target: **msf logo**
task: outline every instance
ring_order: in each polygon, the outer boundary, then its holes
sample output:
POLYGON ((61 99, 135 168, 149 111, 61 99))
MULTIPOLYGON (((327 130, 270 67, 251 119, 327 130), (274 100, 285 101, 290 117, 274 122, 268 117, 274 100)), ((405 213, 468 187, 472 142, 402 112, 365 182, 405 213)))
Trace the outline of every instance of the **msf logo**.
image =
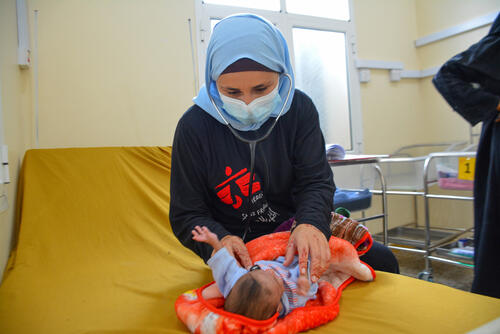
MULTIPOLYGON (((249 196, 250 172, 245 168, 234 174, 232 170, 229 166, 226 166, 225 173, 227 179, 215 187, 216 192, 217 190, 217 195, 223 203, 234 206, 232 208, 238 209, 242 204, 243 200, 240 195, 247 197, 249 196), (231 193, 231 184, 234 188, 234 183, 240 191, 239 195, 231 193)), ((256 193, 257 191, 261 190, 260 182, 255 182, 255 173, 254 175, 254 181, 252 184, 252 194, 256 193)))

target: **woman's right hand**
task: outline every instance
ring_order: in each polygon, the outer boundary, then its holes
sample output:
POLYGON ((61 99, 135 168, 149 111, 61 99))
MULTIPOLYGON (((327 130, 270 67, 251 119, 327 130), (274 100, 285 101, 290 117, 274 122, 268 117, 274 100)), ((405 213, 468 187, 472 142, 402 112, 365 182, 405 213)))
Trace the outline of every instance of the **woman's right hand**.
POLYGON ((226 248, 230 255, 234 257, 242 268, 248 269, 252 266, 252 262, 250 256, 246 247, 242 239, 233 235, 229 235, 222 238, 221 242, 225 248, 226 248))

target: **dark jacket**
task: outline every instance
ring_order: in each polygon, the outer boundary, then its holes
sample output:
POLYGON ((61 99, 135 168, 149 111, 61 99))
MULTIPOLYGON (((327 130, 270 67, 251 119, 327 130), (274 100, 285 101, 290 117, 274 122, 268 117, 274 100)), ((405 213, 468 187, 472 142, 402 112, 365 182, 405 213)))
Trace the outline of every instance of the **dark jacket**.
POLYGON ((465 51, 455 56, 445 63, 433 80, 435 86, 452 107, 456 111, 473 125, 482 122, 481 138, 479 142, 476 161, 474 187, 474 240, 475 244, 474 261, 475 265, 472 292, 500 298, 500 285, 497 280, 500 275, 500 257, 498 253, 498 243, 500 239, 500 122, 495 121, 499 114, 497 108, 500 101, 500 14, 494 22, 488 35, 465 51))
POLYGON ((473 125, 483 121, 487 121, 497 117, 498 112, 496 109, 500 100, 500 14, 493 24, 488 35, 465 51, 455 56, 449 60, 442 66, 437 74, 433 79, 434 85, 452 108, 473 125))

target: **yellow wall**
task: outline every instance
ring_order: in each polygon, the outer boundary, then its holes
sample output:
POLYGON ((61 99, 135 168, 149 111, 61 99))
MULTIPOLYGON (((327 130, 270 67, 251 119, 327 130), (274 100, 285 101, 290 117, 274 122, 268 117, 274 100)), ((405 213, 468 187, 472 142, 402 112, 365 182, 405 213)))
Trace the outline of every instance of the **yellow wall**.
POLYGON ((194 22, 194 1, 176 0, 150 0, 146 1, 128 0, 64 0, 30 0, 30 8, 39 11, 38 37, 39 57, 39 147, 52 147, 162 145, 171 145, 177 120, 190 105, 194 94, 194 81, 189 34, 188 17, 194 22))
POLYGON ((31 83, 30 72, 20 70, 17 64, 17 34, 16 1, 0 1, 0 72, 1 98, 3 115, 4 139, 9 149, 9 166, 11 183, 6 185, 0 185, 0 194, 6 193, 8 200, 8 210, 0 213, 0 281, 10 250, 13 224, 16 189, 20 163, 26 149, 30 148, 32 139, 31 132, 32 128, 31 115, 31 83))
MULTIPOLYGON (((358 57, 362 59, 392 61, 402 62, 407 70, 425 69, 442 65, 445 61, 479 40, 487 33, 489 26, 477 29, 418 48, 414 47, 414 40, 424 36, 499 10, 500 4, 499 0, 479 0, 475 1, 453 0, 385 0, 381 1, 365 0, 353 0, 357 37, 358 57)), ((371 70, 371 82, 361 84, 361 90, 365 149, 365 153, 389 153, 401 146, 411 144, 444 141, 469 140, 469 126, 464 120, 451 110, 434 88, 430 77, 422 79, 404 79, 398 82, 390 82, 388 70, 371 70), (380 136, 382 128, 385 136, 380 136)))
MULTIPOLYGON (((363 121, 363 132, 365 153, 374 154, 387 154, 404 145, 409 145, 422 142, 422 130, 424 126, 424 116, 421 112, 422 104, 419 85, 419 80, 414 79, 390 82, 388 70, 371 70, 371 82, 361 84, 361 98, 363 121)), ((419 69, 419 60, 413 42, 417 37, 417 25, 414 0, 384 0, 381 6, 381 1, 365 0, 354 0, 354 16, 356 27, 358 54, 359 59, 403 62, 407 69, 419 69)), ((394 227, 415 221, 415 207, 413 198, 407 197, 390 197, 388 205, 389 227, 394 227)), ((367 215, 377 214, 381 212, 381 200, 380 196, 374 196, 371 210, 367 210, 367 215)), ((372 233, 381 231, 381 221, 375 221, 366 223, 372 233)), ((354 217, 359 217, 360 213, 356 213, 354 217)))
MULTIPOLYGON (((113 0, 108 1, 90 0, 29 0, 32 27, 34 9, 39 11, 38 37, 39 55, 39 147, 131 145, 160 145, 171 144, 176 123, 181 114, 191 105, 191 99, 195 94, 188 24, 188 17, 194 22, 194 1, 178 0, 159 1, 113 0)), ((427 34, 493 11, 498 0, 465 1, 461 0, 386 0, 382 1, 354 0, 354 10, 359 58, 367 59, 402 61, 407 69, 419 69, 439 65, 449 58, 450 50, 458 52, 464 43, 456 43, 450 48, 451 39, 418 49, 414 48, 414 40, 427 34)), ((361 85, 365 148, 366 153, 388 153, 402 145, 434 141, 444 138, 468 137, 468 128, 457 116, 443 117, 428 114, 437 105, 446 106, 431 85, 421 84, 427 80, 406 79, 392 84, 388 79, 388 71, 372 70, 372 82, 361 85), (451 120, 453 129, 465 130, 466 137, 439 130, 435 125, 451 120), (380 136, 380 128, 390 129, 384 137, 380 136)), ((464 33, 470 41, 477 40, 483 32, 464 33)))
POLYGON ((471 19, 500 10, 500 2, 496 0, 416 0, 416 14, 418 22, 418 35, 421 37, 465 22, 471 19))
MULTIPOLYGON (((417 22, 419 37, 438 31, 443 30, 483 15, 492 13, 500 9, 500 0, 478 0, 474 1, 452 0, 416 0, 417 22)), ((438 142, 443 141, 470 140, 470 126, 464 119, 455 112, 451 108, 439 94, 428 77, 420 80, 420 88, 422 100, 422 112, 426 121, 427 136, 430 141, 438 142)), ((467 32, 417 48, 418 57, 422 68, 429 68, 442 65, 446 61, 455 55, 465 50, 471 45, 477 42, 489 32, 490 25, 467 32)), ((431 200, 431 221, 445 227, 473 227, 473 219, 472 202, 436 200, 431 200)), ((418 216, 420 225, 424 223, 423 201, 419 198, 418 209, 418 216)), ((451 192, 452 195, 472 196, 472 192, 465 192, 451 192)), ((480 124, 473 128, 473 133, 480 133, 480 124)), ((432 192, 450 194, 435 187, 432 192)), ((473 141, 477 144, 477 138, 473 141)))
MULTIPOLYGON (((489 26, 481 28, 418 48, 413 44, 416 39, 467 21, 479 16, 491 13, 500 8, 498 0, 479 0, 475 1, 453 0, 354 0, 354 15, 356 26, 358 53, 359 59, 398 61, 404 64, 406 70, 420 70, 442 65, 447 60, 479 40, 487 33, 489 26)), ((431 83, 431 77, 420 79, 403 79, 398 82, 390 82, 388 70, 371 70, 371 82, 361 84, 361 92, 365 153, 380 154, 389 153, 402 146, 412 144, 469 140, 469 125, 447 105, 431 83)), ((431 200, 431 222, 440 226, 472 226, 472 203, 431 200)), ((390 196, 388 206, 390 227, 401 225, 416 221, 423 224, 422 200, 418 198, 416 206, 414 198, 406 196, 390 196)), ((367 214, 374 214, 380 211, 380 199, 375 196, 373 205, 367 214)), ((367 223, 372 232, 380 231, 380 223, 367 223)), ((432 188, 436 193, 445 193, 438 189, 432 188)), ((480 132, 477 126, 473 132, 480 132)), ((461 192, 466 196, 472 194, 461 192)))
MULTIPOLYGON (((194 1, 190 0, 28 0, 32 47, 34 43, 34 10, 38 10, 39 98, 39 147, 66 147, 132 145, 170 145, 178 119, 190 105, 195 92, 189 33, 188 18, 193 22, 193 34, 196 30, 194 1)), ((403 62, 407 69, 414 70, 437 66, 484 35, 488 28, 479 29, 416 49, 413 41, 427 34, 444 29, 498 9, 498 0, 353 0, 359 58, 403 62)), ((432 87, 429 79, 404 79, 397 83, 390 82, 388 71, 372 70, 370 83, 361 85, 365 153, 387 153, 403 145, 442 140, 468 139, 468 125, 452 111, 432 87)), ((12 208, 19 166, 25 150, 35 146, 33 114, 34 110, 34 69, 20 71, 16 64, 17 43, 15 1, 0 1, 0 56, 4 124, 9 153, 12 184, 5 186, 11 206, 7 212, 0 214, 0 268, 5 263, 10 245, 13 217, 12 208)), ((389 204, 390 221, 396 224, 411 222, 414 218, 415 206, 410 198, 393 198, 389 204)))
MULTIPOLYGON (((416 8, 418 38, 432 33, 443 30, 481 16, 500 11, 500 0, 478 0, 474 1, 454 0, 415 0, 416 8)), ((428 130, 428 137, 430 141, 442 141, 469 140, 469 124, 450 108, 431 83, 431 77, 420 80, 420 87, 423 105, 422 111, 424 115, 428 130)), ((420 64, 423 69, 439 66, 456 54, 461 52, 478 41, 488 33, 490 26, 489 25, 423 46, 416 49, 420 64)), ((480 132, 480 125, 473 128, 475 133, 480 132)))
POLYGON ((10 252, 18 171, 26 148, 105 146, 171 145, 176 123, 184 111, 188 108, 195 93, 189 34, 188 17, 194 22, 194 2, 181 0, 150 0, 146 1, 124 0, 64 0, 28 0, 29 20, 31 31, 31 47, 34 48, 34 10, 38 10, 39 106, 39 146, 36 145, 34 118, 34 67, 21 71, 17 65, 17 36, 16 1, 1 0, 0 5, 0 55, 3 113, 6 142, 9 146, 11 185, 2 186, 8 194, 9 210, 0 214, 0 275, 10 252))
MULTIPOLYGON (((362 104, 364 145, 366 153, 389 153, 401 146, 416 143, 420 138, 419 128, 423 125, 423 119, 420 113, 421 103, 418 80, 404 80, 396 83, 390 82, 388 70, 371 70, 371 82, 361 84, 361 100, 362 104)), ((380 1, 366 0, 354 0, 354 17, 356 26, 358 53, 360 59, 391 61, 403 62, 408 69, 418 69, 420 64, 412 42, 417 38, 417 29, 414 0, 384 0, 382 6, 380 1)))

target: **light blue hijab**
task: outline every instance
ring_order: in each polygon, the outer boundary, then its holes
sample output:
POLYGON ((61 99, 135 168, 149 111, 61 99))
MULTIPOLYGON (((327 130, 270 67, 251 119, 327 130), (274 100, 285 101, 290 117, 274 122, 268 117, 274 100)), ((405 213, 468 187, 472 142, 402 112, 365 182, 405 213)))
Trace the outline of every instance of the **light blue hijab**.
MULTIPOLYGON (((209 93, 221 112, 234 128, 244 131, 257 130, 264 122, 248 125, 244 125, 225 111, 216 86, 216 81, 220 75, 229 65, 242 58, 249 58, 279 73, 279 93, 284 103, 291 83, 292 87, 290 95, 282 115, 288 111, 293 99, 295 83, 286 40, 278 29, 270 22, 259 16, 251 14, 237 14, 225 18, 219 22, 215 26, 208 46, 205 71, 205 83, 201 88, 198 94, 192 101, 221 123, 226 124, 210 101, 209 93), (292 83, 282 73, 288 73, 292 79, 292 83)), ((281 111, 282 103, 271 113, 270 117, 277 117, 281 111)))

